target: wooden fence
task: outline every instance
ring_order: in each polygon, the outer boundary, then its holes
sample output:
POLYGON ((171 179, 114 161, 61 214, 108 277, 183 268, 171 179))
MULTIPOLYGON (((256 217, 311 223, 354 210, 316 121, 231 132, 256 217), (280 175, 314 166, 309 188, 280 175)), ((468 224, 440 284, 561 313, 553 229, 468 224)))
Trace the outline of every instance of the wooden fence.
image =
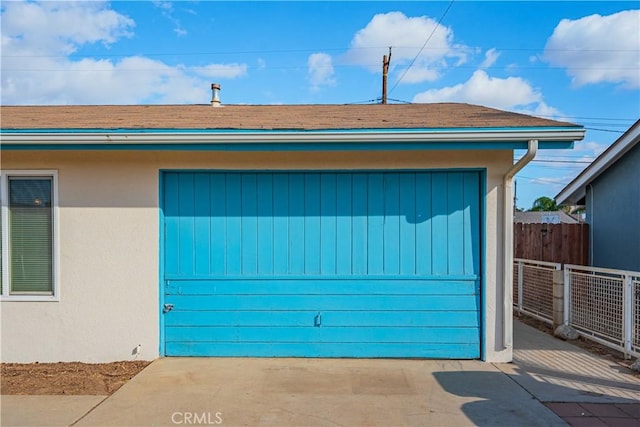
POLYGON ((542 261, 580 265, 589 265, 588 251, 589 247, 588 236, 589 238, 588 224, 584 223, 578 224, 549 224, 527 223, 514 223, 514 257, 542 261))

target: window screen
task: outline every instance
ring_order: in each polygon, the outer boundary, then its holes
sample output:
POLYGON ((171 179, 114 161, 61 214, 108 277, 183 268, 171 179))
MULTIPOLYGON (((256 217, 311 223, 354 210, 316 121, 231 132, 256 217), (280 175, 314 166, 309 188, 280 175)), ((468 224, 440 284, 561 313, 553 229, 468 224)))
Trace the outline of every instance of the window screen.
POLYGON ((9 177, 8 188, 8 215, 10 283, 10 294, 52 294, 53 288, 52 266, 53 262, 53 224, 52 177, 9 177))

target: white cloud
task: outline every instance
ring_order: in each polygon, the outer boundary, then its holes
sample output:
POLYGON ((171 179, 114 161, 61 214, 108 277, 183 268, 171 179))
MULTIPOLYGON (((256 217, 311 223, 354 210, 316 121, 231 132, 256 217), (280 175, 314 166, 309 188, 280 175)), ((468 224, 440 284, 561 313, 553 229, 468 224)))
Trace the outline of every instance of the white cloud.
POLYGON ((22 2, 4 2, 2 14, 2 48, 4 56, 15 54, 28 55, 59 54, 70 54, 75 52, 80 45, 99 42, 106 44, 110 44, 122 37, 130 37, 135 24, 133 20, 110 9, 102 2, 44 2, 40 3, 22 2))
POLYGON ((167 11, 171 11, 173 8, 173 6, 171 2, 169 1, 152 1, 152 4, 156 7, 163 10, 167 11))
POLYGON ((152 1, 153 5, 157 8, 161 10, 163 15, 175 26, 173 30, 179 37, 184 36, 188 34, 186 30, 182 26, 179 19, 175 18, 174 12, 173 3, 169 1, 152 1))
POLYGON ((640 10, 629 10, 606 16, 593 15, 574 20, 564 19, 557 26, 545 45, 544 59, 552 65, 566 68, 567 72, 573 79, 574 84, 578 86, 604 82, 620 84, 629 88, 636 88, 640 86, 640 39, 638 35, 640 31, 640 10))
POLYGON ((90 43, 114 44, 121 38, 131 36, 135 23, 132 19, 113 10, 105 2, 51 3, 4 2, 2 12, 2 49, 1 104, 110 104, 159 103, 192 103, 208 101, 210 78, 228 79, 246 76, 247 66, 243 64, 206 64, 199 67, 171 66, 160 61, 141 56, 103 59, 97 58, 74 59, 70 55, 90 43))
POLYGON ((562 113, 557 109, 547 104, 543 100, 528 106, 519 106, 517 105, 512 108, 506 108, 508 109, 520 113, 536 116, 553 119, 557 119, 562 113))
POLYGON ((499 78, 490 76, 483 70, 476 70, 469 80, 460 84, 439 89, 431 89, 415 95, 412 102, 423 103, 450 102, 462 102, 487 106, 501 109, 546 116, 559 114, 557 110, 545 104, 541 93, 535 89, 524 79, 517 77, 499 78))
POLYGON ((396 71, 398 76, 402 75, 408 66, 416 58, 415 62, 403 78, 402 83, 414 83, 426 81, 432 81, 438 78, 442 70, 449 66, 452 61, 456 66, 465 62, 470 51, 468 47, 454 43, 454 37, 453 30, 447 26, 438 25, 436 21, 426 16, 414 17, 408 17, 399 11, 375 15, 369 23, 355 34, 351 42, 350 47, 344 57, 345 62, 363 66, 374 72, 381 72, 383 55, 388 54, 388 48, 392 46, 391 69, 396 71), (431 38, 425 48, 420 52, 421 47, 432 33, 431 38))
POLYGON ((308 59, 308 77, 311 84, 311 89, 315 91, 320 89, 323 86, 331 86, 335 85, 334 69, 331 55, 323 53, 312 53, 308 59))
POLYGON ((480 68, 488 68, 492 66, 497 60, 500 55, 500 51, 499 53, 495 48, 490 48, 485 54, 485 58, 483 62, 481 63, 480 68))

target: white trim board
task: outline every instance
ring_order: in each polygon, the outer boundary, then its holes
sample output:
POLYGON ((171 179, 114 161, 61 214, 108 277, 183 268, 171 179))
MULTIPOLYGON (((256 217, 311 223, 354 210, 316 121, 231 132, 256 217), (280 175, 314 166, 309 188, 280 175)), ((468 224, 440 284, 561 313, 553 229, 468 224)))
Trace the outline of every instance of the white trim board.
POLYGON ((586 168, 572 181, 559 192, 555 197, 558 204, 565 204, 574 205, 586 195, 586 186, 603 173, 613 164, 640 141, 640 119, 636 123, 586 168))

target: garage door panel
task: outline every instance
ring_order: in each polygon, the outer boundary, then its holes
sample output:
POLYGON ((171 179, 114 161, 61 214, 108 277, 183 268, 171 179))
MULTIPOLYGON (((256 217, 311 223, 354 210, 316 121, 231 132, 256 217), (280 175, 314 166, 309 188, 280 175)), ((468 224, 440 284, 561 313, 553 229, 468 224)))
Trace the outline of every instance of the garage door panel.
POLYGON ((445 359, 454 357, 461 359, 473 359, 478 357, 478 344, 474 343, 466 344, 445 344, 441 343, 425 344, 402 343, 398 344, 391 343, 362 345, 362 343, 273 343, 269 342, 251 343, 220 343, 213 346, 209 343, 181 341, 177 342, 167 343, 166 351, 168 355, 196 356, 213 355, 224 357, 280 357, 284 355, 291 357, 344 357, 367 358, 426 358, 445 359))
POLYGON ((304 174, 304 180, 305 184, 304 189, 304 234, 297 238, 303 238, 304 242, 304 274, 316 275, 320 273, 320 261, 321 257, 320 250, 321 245, 320 212, 320 175, 315 173, 304 174))
POLYGON ((367 197, 367 210, 365 215, 361 215, 367 220, 366 236, 367 234, 367 269, 365 274, 376 275, 381 275, 384 271, 383 267, 384 255, 384 240, 383 227, 385 218, 383 213, 385 204, 384 196, 383 177, 381 173, 373 173, 369 175, 368 189, 366 193, 367 197))
MULTIPOLYGON (((417 218, 403 220, 399 220, 399 275, 411 275, 416 274, 416 236, 417 232, 416 228, 417 218)), ((399 174, 399 211, 402 212, 416 213, 416 178, 415 174, 399 174)), ((424 257, 429 256, 426 254, 422 254, 424 257)))
POLYGON ((282 254, 283 258, 289 260, 289 265, 287 271, 288 274, 299 275, 305 273, 305 242, 304 238, 305 232, 305 208, 304 204, 305 198, 305 185, 303 176, 293 176, 288 173, 289 183, 289 201, 288 205, 289 211, 281 213, 283 217, 288 218, 288 224, 283 225, 289 228, 288 239, 288 254, 282 254))
POLYGON ((387 280, 359 279, 286 278, 274 279, 237 278, 236 279, 198 280, 168 280, 165 286, 165 295, 313 295, 341 294, 346 295, 401 295, 408 296, 431 295, 477 295, 479 291, 479 282, 472 280, 434 280, 405 279, 387 280))
POLYGON ((479 272, 479 223, 478 173, 461 172, 457 173, 351 174, 328 173, 324 174, 277 173, 273 174, 211 174, 208 187, 205 174, 179 173, 166 174, 165 204, 173 206, 165 210, 166 270, 167 274, 200 275, 226 274, 297 275, 454 275, 473 274, 479 272))
MULTIPOLYGON (((225 211, 221 213, 224 222, 220 223, 223 228, 216 230, 219 237, 225 236, 225 246, 223 250, 226 254, 225 265, 217 266, 212 266, 210 270, 220 270, 227 274, 235 274, 239 275, 241 272, 241 252, 242 244, 241 240, 235 237, 241 235, 241 201, 240 197, 241 185, 241 174, 225 174, 225 198, 217 202, 223 206, 225 211)), ((215 218, 214 214, 212 211, 212 218, 215 218)), ((172 244, 168 240, 167 244, 172 244)))
POLYGON ((179 240, 178 245, 180 253, 179 264, 179 273, 187 275, 195 273, 195 209, 194 174, 184 174, 179 176, 179 183, 178 196, 180 213, 179 220, 179 240))
POLYGON ((272 354, 289 357, 316 348, 315 356, 436 357, 441 354, 436 343, 452 350, 446 357, 479 357, 480 328, 480 173, 467 171, 443 172, 168 172, 164 174, 164 303, 174 306, 165 316, 165 350, 167 355, 225 355, 228 341, 241 353, 250 348, 257 351, 254 356, 272 354), (252 340, 260 330, 272 334, 267 342, 295 342, 295 346, 243 346, 242 341, 252 340), (408 352, 388 349, 387 337, 404 338, 411 346, 408 352), (349 349, 349 340, 355 340, 366 348, 352 353, 340 353, 349 349), (468 338, 476 350, 467 352, 468 338))
MULTIPOLYGON (((352 232, 351 237, 352 253, 350 259, 352 266, 352 275, 366 275, 368 272, 368 242, 369 238, 367 229, 368 219, 363 213, 367 212, 367 205, 368 191, 367 176, 362 174, 354 174, 352 178, 352 208, 350 212, 350 218, 352 222, 352 232)), ((341 238, 346 240, 349 235, 341 235, 341 238)))
POLYGON ((461 310, 478 310, 478 304, 477 297, 473 295, 411 295, 407 296, 391 295, 246 295, 241 296, 227 295, 199 295, 195 296, 177 295, 166 295, 165 301, 177 308, 184 307, 194 311, 203 310, 227 310, 231 309, 246 310, 288 310, 292 309, 321 311, 334 309, 349 310, 383 310, 387 309, 396 310, 436 310, 440 308, 451 307, 461 310))
POLYGON ((278 190, 264 196, 271 195, 273 202, 274 209, 273 226, 273 274, 277 276, 280 275, 288 274, 289 270, 289 262, 290 220, 288 214, 290 212, 289 201, 289 193, 290 189, 288 175, 286 174, 276 174, 272 176, 273 188, 278 190))
POLYGON ((432 201, 433 197, 432 190, 432 174, 415 174, 415 199, 416 207, 414 221, 407 221, 407 224, 415 224, 415 250, 413 255, 407 255, 415 257, 416 267, 415 275, 432 275, 433 271, 432 266, 432 258, 433 254, 432 241, 433 239, 432 226, 433 221, 432 216, 432 201))
POLYGON ((225 342, 292 342, 338 343, 355 342, 364 344, 375 343, 423 343, 427 344, 436 343, 478 343, 477 331, 473 328, 394 327, 372 327, 368 328, 324 326, 320 327, 283 327, 279 326, 253 327, 194 326, 186 327, 167 326, 166 331, 166 339, 171 342, 180 341, 220 343, 225 342))
POLYGON ((274 241, 273 237, 274 227, 273 221, 274 217, 273 206, 273 179, 272 175, 258 174, 257 177, 257 253, 261 255, 257 259, 257 270, 258 275, 273 275, 274 263, 274 253, 273 249, 274 241))
POLYGON ((210 192, 209 199, 210 213, 208 217, 210 225, 209 244, 210 242, 209 255, 209 261, 208 265, 209 275, 221 275, 226 273, 227 255, 229 248, 234 242, 227 243, 226 232, 226 221, 227 179, 225 174, 208 174, 210 183, 210 192))
MULTIPOLYGON (((179 174, 166 174, 164 177, 164 192, 163 209, 165 242, 179 242, 179 217, 180 219, 178 194, 179 194, 179 174)), ((165 274, 170 274, 177 275, 179 272, 179 259, 180 261, 179 247, 175 244, 164 244, 164 251, 165 257, 164 270, 165 274)))
POLYGON ((241 183, 241 189, 239 195, 241 199, 241 210, 240 214, 241 222, 240 233, 236 235, 228 235, 228 239, 239 240, 241 243, 241 274, 250 275, 257 275, 257 256, 258 252, 257 235, 257 179, 256 174, 242 174, 241 183))
MULTIPOLYGON (((465 228, 463 210, 464 212, 464 198, 463 173, 448 173, 447 178, 447 254, 464 254, 463 248, 464 244, 464 230, 465 228)), ((447 257, 447 274, 451 272, 464 273, 464 256, 447 257)))
POLYGON ((337 275, 337 236, 336 229, 337 207, 336 174, 321 174, 320 203, 321 210, 320 215, 320 273, 323 275, 337 275))
POLYGON ((463 179, 463 218, 464 223, 463 234, 463 255, 464 263, 463 274, 475 274, 480 271, 480 253, 479 248, 481 224, 480 211, 480 194, 482 194, 480 176, 479 174, 465 173, 463 179))
POLYGON ((387 275, 400 275, 400 241, 399 225, 401 217, 399 191, 399 180, 397 172, 383 175, 383 189, 384 193, 383 202, 384 207, 383 214, 383 272, 387 275))
POLYGON ((449 174, 433 174, 432 177, 431 199, 432 209, 431 215, 432 219, 431 256, 431 274, 436 275, 447 275, 449 272, 449 249, 448 245, 449 241, 449 230, 448 226, 449 218, 449 208, 448 204, 449 198, 449 192, 454 190, 449 187, 448 178, 449 174))
POLYGON ((211 195, 210 186, 210 178, 209 174, 199 173, 194 175, 194 180, 193 184, 194 192, 194 242, 195 246, 194 255, 194 271, 196 275, 209 274, 210 240, 210 199, 211 195))
MULTIPOLYGON (((322 323, 334 327, 388 327, 473 328, 477 328, 478 320, 477 311, 444 310, 434 311, 404 311, 400 312, 371 310, 365 311, 322 311, 322 323)), ((314 327, 314 320, 318 313, 314 310, 298 310, 280 311, 258 310, 246 311, 232 310, 198 311, 180 311, 176 310, 166 317, 166 326, 226 326, 249 327, 272 327, 287 326, 314 327)))

